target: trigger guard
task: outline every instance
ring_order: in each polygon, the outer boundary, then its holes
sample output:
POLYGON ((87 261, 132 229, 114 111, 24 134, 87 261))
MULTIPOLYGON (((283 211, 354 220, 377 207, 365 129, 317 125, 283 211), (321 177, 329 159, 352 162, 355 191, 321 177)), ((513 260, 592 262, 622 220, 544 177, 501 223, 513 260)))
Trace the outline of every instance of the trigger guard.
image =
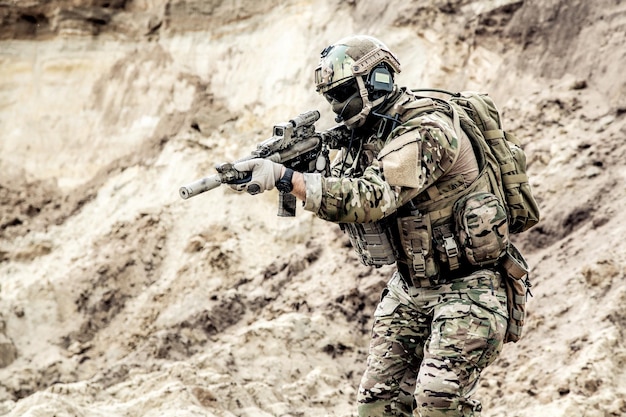
POLYGON ((250 182, 252 178, 252 172, 242 172, 242 174, 246 173, 245 174, 242 178, 238 178, 229 182, 229 184, 244 184, 250 182))

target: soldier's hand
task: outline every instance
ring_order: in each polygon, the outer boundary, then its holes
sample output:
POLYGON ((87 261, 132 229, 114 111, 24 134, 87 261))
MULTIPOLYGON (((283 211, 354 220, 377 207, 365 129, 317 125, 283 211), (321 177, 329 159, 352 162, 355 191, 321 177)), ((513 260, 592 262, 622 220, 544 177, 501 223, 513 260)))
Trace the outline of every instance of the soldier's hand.
POLYGON ((231 184, 230 187, 237 191, 246 191, 250 194, 258 194, 275 187, 275 184, 280 177, 283 166, 279 164, 265 159, 257 158, 233 164, 233 168, 241 172, 251 172, 251 179, 249 182, 241 184, 231 184))

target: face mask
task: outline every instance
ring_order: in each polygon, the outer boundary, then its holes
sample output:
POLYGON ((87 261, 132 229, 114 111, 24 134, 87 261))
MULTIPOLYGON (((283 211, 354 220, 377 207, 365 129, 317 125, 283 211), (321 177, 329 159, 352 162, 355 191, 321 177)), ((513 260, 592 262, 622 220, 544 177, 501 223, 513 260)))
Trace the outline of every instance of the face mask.
POLYGON ((324 93, 324 96, 331 105, 333 112, 337 114, 336 121, 339 122, 349 119, 360 112, 363 106, 363 103, 358 91, 356 80, 352 79, 324 93))
POLYGON ((357 91, 353 95, 341 102, 331 99, 329 101, 331 105, 332 111, 338 116, 334 119, 338 122, 349 119, 358 114, 362 110, 363 106, 363 101, 357 91))

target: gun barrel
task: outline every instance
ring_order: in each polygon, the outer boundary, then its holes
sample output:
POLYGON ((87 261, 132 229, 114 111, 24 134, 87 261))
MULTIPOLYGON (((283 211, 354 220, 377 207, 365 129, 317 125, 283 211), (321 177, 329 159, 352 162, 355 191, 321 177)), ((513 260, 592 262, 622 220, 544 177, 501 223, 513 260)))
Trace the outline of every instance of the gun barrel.
POLYGON ((192 183, 183 186, 179 188, 179 194, 182 199, 187 199, 202 193, 216 188, 222 184, 221 180, 220 175, 216 174, 211 176, 203 178, 192 183))

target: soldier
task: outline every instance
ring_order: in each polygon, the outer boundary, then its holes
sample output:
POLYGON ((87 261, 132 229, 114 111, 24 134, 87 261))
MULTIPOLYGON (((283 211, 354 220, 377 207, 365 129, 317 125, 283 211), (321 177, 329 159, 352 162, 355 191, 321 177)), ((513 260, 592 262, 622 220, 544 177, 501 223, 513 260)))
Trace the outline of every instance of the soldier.
MULTIPOLYGON (((383 292, 375 313, 367 366, 358 391, 358 411, 360 416, 418 416, 427 417, 480 416, 481 403, 471 397, 478 385, 480 374, 501 352, 507 327, 507 301, 500 261, 503 247, 484 246, 486 252, 495 252, 491 262, 468 261, 453 222, 456 202, 478 192, 487 195, 494 191, 489 169, 481 170, 469 138, 459 126, 458 116, 445 101, 416 96, 410 89, 397 87, 393 77, 401 70, 399 61, 380 40, 366 36, 351 36, 322 50, 320 64, 315 71, 316 90, 328 100, 338 122, 345 124, 351 131, 350 145, 338 152, 330 178, 319 174, 294 172, 277 163, 262 159, 255 159, 234 165, 239 171, 252 171, 251 183, 231 186, 240 192, 253 182, 263 191, 276 187, 282 192, 290 192, 304 202, 304 207, 323 219, 340 224, 365 264, 374 266, 395 263, 397 268, 383 292)), ((485 204, 487 217, 483 219, 497 235, 496 246, 506 245, 505 214, 485 204)))

